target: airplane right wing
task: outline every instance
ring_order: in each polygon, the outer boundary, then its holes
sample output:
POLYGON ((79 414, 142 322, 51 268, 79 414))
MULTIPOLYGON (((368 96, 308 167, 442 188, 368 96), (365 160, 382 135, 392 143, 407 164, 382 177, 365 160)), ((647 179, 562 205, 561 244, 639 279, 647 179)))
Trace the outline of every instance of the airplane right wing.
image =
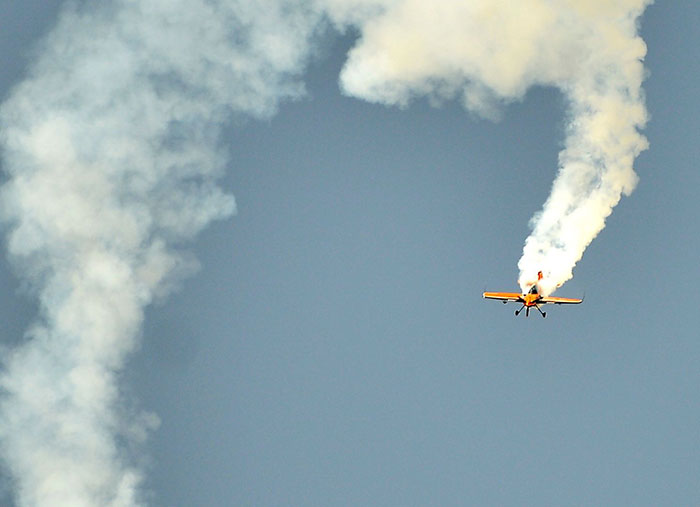
POLYGON ((522 295, 518 293, 498 292, 484 292, 483 297, 487 299, 491 299, 500 300, 506 302, 511 302, 522 301, 522 295))
POLYGON ((542 297, 539 302, 541 304, 578 304, 583 302, 583 299, 564 298, 560 297, 542 297))

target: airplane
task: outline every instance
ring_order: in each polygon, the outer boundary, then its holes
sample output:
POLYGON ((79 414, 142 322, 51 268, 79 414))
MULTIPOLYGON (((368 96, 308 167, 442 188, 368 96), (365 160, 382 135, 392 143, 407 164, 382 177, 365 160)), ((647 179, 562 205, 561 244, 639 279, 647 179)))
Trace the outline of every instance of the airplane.
POLYGON ((556 297, 545 297, 539 294, 538 283, 543 277, 541 270, 538 274, 538 282, 532 285, 528 292, 523 294, 502 292, 484 292, 483 297, 487 299, 493 299, 500 300, 505 304, 509 302, 513 302, 522 303, 522 307, 514 312, 517 317, 524 308, 526 311, 526 317, 528 317, 531 308, 534 307, 539 311, 543 318, 546 318, 546 313, 541 310, 540 305, 549 304, 579 304, 583 302, 583 299, 579 299, 556 297))

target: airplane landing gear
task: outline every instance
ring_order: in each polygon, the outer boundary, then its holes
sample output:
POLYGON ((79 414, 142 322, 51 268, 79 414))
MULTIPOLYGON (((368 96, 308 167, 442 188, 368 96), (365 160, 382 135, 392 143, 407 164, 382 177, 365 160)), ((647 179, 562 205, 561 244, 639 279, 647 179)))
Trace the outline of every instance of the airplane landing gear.
MULTIPOLYGON (((515 311, 515 316, 517 316, 521 313, 524 308, 526 312, 526 317, 529 317, 530 308, 532 307, 524 305, 521 308, 515 311)), ((546 318, 546 312, 543 312, 539 306, 540 305, 533 305, 542 316, 544 318, 546 318)))

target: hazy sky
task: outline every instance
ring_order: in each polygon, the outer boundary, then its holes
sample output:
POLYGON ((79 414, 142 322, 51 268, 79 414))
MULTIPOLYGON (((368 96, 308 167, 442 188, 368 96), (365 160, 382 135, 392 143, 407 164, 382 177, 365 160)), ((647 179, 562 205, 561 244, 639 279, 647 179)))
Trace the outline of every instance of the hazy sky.
MULTIPOLYGON (((641 32, 647 45, 645 93, 650 120, 645 132, 651 146, 634 163, 641 181, 631 197, 624 197, 557 296, 587 297, 582 306, 549 308, 547 319, 514 317, 515 307, 482 300, 482 290, 516 290, 520 257, 530 217, 541 208, 550 191, 565 134, 566 104, 559 90, 535 88, 521 101, 504 108, 499 122, 480 119, 452 100, 434 108, 423 98, 402 109, 368 103, 339 93, 338 76, 356 35, 327 34, 304 75, 307 95, 281 104, 275 117, 228 122, 221 145, 229 155, 222 186, 236 197, 237 215, 212 224, 188 246, 202 266, 164 301, 147 307, 140 345, 120 377, 120 387, 144 410, 156 413, 162 422, 143 446, 149 457, 145 482, 151 506, 272 505, 680 505, 694 503, 700 495, 700 321, 698 306, 700 231, 698 217, 700 107, 699 4, 690 0, 656 3, 645 10, 641 32)), ((0 4, 0 93, 3 98, 25 77, 35 42, 54 25, 60 2, 31 1, 0 4)), ((3 344, 17 343, 38 310, 5 259, 1 264, 3 344)))

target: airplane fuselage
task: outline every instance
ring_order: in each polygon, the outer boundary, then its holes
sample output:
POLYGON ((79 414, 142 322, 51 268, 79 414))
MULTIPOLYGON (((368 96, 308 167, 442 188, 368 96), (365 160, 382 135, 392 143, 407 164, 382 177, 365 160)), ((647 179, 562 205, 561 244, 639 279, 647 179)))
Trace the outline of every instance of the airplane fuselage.
POLYGON ((530 307, 535 306, 541 297, 539 294, 535 293, 530 293, 523 295, 522 299, 524 304, 526 307, 530 307))

